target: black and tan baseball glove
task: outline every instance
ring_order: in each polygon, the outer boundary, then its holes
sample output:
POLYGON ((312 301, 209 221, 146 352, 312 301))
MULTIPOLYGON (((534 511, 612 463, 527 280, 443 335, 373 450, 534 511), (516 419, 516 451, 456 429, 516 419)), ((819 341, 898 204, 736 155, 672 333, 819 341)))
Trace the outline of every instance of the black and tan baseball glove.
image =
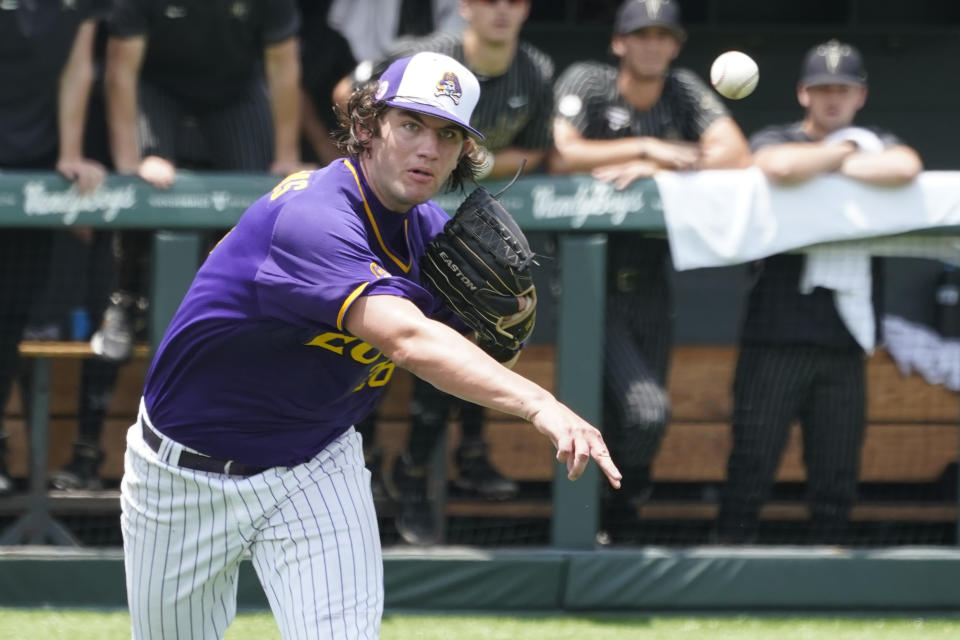
POLYGON ((464 322, 476 332, 478 345, 498 361, 505 362, 512 358, 532 332, 535 324, 536 293, 530 271, 535 258, 524 235, 510 214, 497 199, 482 187, 477 187, 460 206, 441 232, 427 245, 420 267, 424 282, 429 283, 464 322))

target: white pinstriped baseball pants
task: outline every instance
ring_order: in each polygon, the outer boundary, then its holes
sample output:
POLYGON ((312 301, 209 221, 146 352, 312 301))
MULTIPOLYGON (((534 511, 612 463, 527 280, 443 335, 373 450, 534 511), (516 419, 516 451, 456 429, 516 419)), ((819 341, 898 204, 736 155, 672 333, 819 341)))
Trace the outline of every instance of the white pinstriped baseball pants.
POLYGON ((310 461, 294 467, 278 467, 248 478, 188 470, 165 462, 143 441, 139 422, 128 430, 121 498, 127 596, 134 639, 221 639, 235 615, 239 563, 249 553, 284 639, 377 639, 383 607, 383 580, 381 548, 368 471, 364 468, 360 436, 351 428, 310 461))

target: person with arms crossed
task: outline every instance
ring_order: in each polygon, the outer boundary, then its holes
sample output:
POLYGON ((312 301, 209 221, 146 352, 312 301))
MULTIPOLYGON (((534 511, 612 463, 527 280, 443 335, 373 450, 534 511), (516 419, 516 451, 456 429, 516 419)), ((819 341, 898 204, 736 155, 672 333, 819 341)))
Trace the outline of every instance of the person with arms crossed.
MULTIPOLYGON (((555 151, 549 159, 552 173, 590 172, 592 176, 622 190, 637 179, 651 177, 656 171, 747 167, 750 156, 745 137, 718 97, 692 71, 670 68, 685 39, 675 1, 625 0, 616 13, 611 49, 619 59, 618 67, 594 62, 573 63, 558 79, 555 86, 556 114, 553 123, 555 151)), ((614 494, 604 514, 605 526, 598 539, 607 543, 620 526, 629 527, 636 518, 636 506, 650 495, 650 469, 669 419, 669 402, 666 385, 672 336, 669 250, 665 239, 633 233, 612 233, 608 239, 606 331, 604 361, 604 426, 612 451, 626 470, 624 489, 614 494)))
MULTIPOLYGON (((553 62, 549 56, 520 38, 520 33, 532 8, 528 0, 460 0, 460 13, 466 25, 461 34, 438 32, 427 37, 400 39, 372 69, 364 65, 358 67, 354 79, 355 84, 379 75, 391 60, 423 51, 436 51, 456 59, 478 76, 482 94, 472 117, 472 125, 484 135, 483 146, 476 145, 476 158, 481 164, 480 178, 501 179, 510 178, 523 168, 527 174, 538 169, 552 145, 551 120, 553 108, 553 62)), ((455 454, 457 473, 454 483, 460 490, 489 499, 503 500, 515 496, 519 489, 516 482, 502 475, 490 462, 484 435, 484 408, 452 398, 421 379, 415 379, 411 401, 411 429, 407 449, 394 463, 393 486, 400 503, 396 521, 397 529, 406 541, 415 544, 428 544, 438 541, 437 518, 428 496, 427 484, 430 453, 439 441, 455 404, 458 410, 461 427, 461 439, 455 454)))
MULTIPOLYGON (((733 440, 714 538, 723 543, 749 543, 757 540, 759 509, 770 491, 792 421, 798 418, 803 428, 803 448, 811 515, 809 542, 825 543, 841 540, 856 493, 865 420, 865 352, 877 342, 883 281, 881 260, 872 258, 868 302, 855 320, 838 312, 834 290, 821 286, 804 286, 810 259, 802 253, 776 255, 753 265, 754 278, 747 304, 734 383, 733 440), (854 327, 864 320, 868 328, 864 338, 854 327)), ((796 97, 805 111, 802 121, 765 128, 750 138, 755 163, 773 183, 791 185, 832 173, 874 185, 899 186, 911 181, 923 170, 919 154, 888 132, 854 126, 854 120, 867 99, 867 76, 859 51, 851 45, 834 40, 811 47, 804 59, 796 97)))
MULTIPOLYGON (((0 4, 0 80, 4 88, 0 95, 0 170, 54 170, 75 183, 78 193, 87 193, 97 188, 106 177, 105 167, 84 155, 84 134, 90 91, 94 76, 93 56, 98 6, 91 1, 81 0, 73 4, 24 2, 13 1, 0 4)), ((42 294, 47 282, 55 231, 47 228, 4 229, 0 235, 0 420, 16 375, 19 359, 18 346, 28 321, 32 301, 42 294)), ((10 493, 14 488, 6 463, 7 436, 0 425, 0 495, 10 493)))
MULTIPOLYGON (((572 480, 580 476, 591 456, 615 487, 621 479, 599 432, 542 388, 502 366, 461 333, 465 324, 421 278, 420 261, 450 217, 430 199, 444 187, 457 188, 477 170, 469 152, 479 134, 468 123, 481 92, 473 74, 451 58, 429 52, 396 61, 377 82, 355 92, 342 116, 338 139, 347 156, 321 170, 294 173, 249 208, 201 267, 162 340, 147 375, 138 423, 130 427, 121 495, 127 589, 134 637, 221 636, 235 614, 238 565, 248 551, 285 638, 376 638, 384 605, 381 554, 370 483, 354 424, 373 408, 395 368, 403 367, 449 393, 528 420, 555 444, 572 480)), ((521 310, 536 301, 525 297, 516 302, 521 310)))

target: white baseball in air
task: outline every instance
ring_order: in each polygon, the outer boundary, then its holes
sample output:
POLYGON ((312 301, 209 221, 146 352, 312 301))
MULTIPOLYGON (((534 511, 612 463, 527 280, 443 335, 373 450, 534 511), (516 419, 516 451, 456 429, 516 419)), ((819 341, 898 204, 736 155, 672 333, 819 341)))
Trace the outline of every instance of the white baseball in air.
POLYGON ((711 83, 718 93, 729 99, 741 99, 751 94, 757 85, 759 77, 759 71, 757 63, 748 55, 739 51, 728 51, 718 56, 712 64, 710 71, 711 83))

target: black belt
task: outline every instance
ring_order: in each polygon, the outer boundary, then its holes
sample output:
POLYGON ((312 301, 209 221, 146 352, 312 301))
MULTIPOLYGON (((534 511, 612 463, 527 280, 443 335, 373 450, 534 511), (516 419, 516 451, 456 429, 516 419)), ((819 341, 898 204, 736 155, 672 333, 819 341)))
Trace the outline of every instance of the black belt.
MULTIPOLYGON (((202 454, 186 451, 181 451, 177 460, 171 462, 177 466, 188 469, 231 476, 248 477, 260 474, 270 468, 265 466, 255 466, 233 461, 216 459, 202 454)), ((141 416, 142 436, 149 447, 158 453, 162 443, 162 437, 147 424, 141 416)))

